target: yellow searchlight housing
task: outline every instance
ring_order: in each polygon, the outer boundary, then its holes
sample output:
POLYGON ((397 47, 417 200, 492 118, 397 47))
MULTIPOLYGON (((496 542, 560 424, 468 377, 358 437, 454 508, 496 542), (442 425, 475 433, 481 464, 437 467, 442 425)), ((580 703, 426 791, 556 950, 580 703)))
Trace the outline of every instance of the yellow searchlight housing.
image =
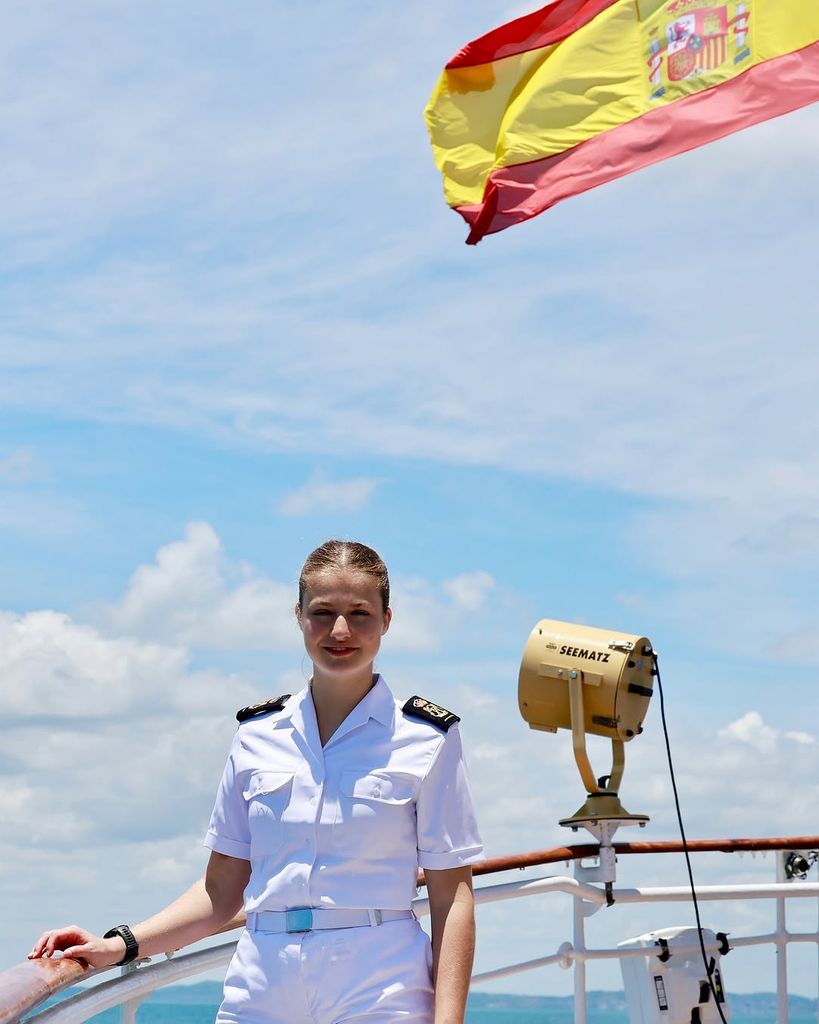
POLYGON ((575 761, 587 791, 587 800, 575 814, 559 822, 572 828, 606 820, 643 825, 649 820, 647 816, 627 813, 617 797, 624 769, 624 744, 640 733, 652 692, 655 671, 653 647, 646 637, 558 621, 543 619, 533 628, 524 651, 519 676, 518 698, 521 714, 531 728, 554 732, 561 727, 572 731, 575 761), (586 733, 610 738, 612 742, 612 767, 609 775, 595 779, 586 750, 586 733))

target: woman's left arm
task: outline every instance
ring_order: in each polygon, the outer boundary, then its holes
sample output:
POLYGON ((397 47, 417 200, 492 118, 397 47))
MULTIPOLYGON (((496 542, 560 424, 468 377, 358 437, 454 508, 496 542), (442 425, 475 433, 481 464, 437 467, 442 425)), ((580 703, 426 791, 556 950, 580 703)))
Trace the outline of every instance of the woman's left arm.
POLYGON ((435 995, 435 1024, 463 1024, 473 960, 475 943, 474 901, 472 887, 472 870, 470 865, 446 870, 424 870, 429 899, 432 929, 433 967, 433 980, 435 995))

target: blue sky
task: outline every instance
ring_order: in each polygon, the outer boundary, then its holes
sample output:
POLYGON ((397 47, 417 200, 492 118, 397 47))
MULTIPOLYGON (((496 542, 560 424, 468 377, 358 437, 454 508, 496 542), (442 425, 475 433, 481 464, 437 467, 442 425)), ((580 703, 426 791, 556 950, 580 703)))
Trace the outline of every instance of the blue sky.
MULTIPOLYGON (((523 10, 494 2, 346 6, 327 1, 305 6, 181 2, 146 12, 121 2, 18 7, 3 16, 0 96, 3 269, 0 280, 0 657, 4 659, 0 711, 7 728, 0 807, 11 824, 0 839, 0 888, 15 925, 0 938, 0 963, 15 963, 42 927, 82 916, 94 928, 143 915, 184 887, 203 865, 200 839, 238 706, 303 683, 298 636, 289 614, 304 554, 331 534, 364 539, 384 553, 393 575, 395 620, 380 666, 398 693, 421 692, 462 714, 489 854, 565 842, 556 821, 582 801, 567 738, 531 735, 516 714, 516 669, 527 634, 541 616, 648 634, 660 650, 690 835, 816 833, 819 504, 816 323, 817 108, 810 108, 598 189, 471 249, 462 222, 445 208, 420 115, 442 65, 464 42, 523 10)), ((639 744, 629 748, 623 803, 651 814, 654 838, 675 836, 655 707, 639 744)), ((479 949, 479 969, 553 950, 561 936, 511 933, 515 916, 490 911, 479 949)), ((498 989, 564 991, 566 979, 532 974, 498 989)), ((740 988, 753 989, 764 974, 731 964, 740 988)), ((771 878, 771 860, 742 867, 771 878)))

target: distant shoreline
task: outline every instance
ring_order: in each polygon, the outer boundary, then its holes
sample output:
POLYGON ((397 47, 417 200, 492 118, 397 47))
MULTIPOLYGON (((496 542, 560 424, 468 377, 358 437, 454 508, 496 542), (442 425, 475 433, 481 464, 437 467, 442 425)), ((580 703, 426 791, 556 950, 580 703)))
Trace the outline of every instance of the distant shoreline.
MULTIPOLYGON (((473 992, 469 995, 469 1007, 475 1011, 543 1013, 561 1014, 571 1013, 574 1003, 573 996, 544 996, 473 992)), ((188 985, 176 985, 156 990, 146 999, 146 1003, 172 1005, 212 1005, 220 1003, 222 989, 221 982, 207 981, 188 985)), ((728 1000, 733 1014, 751 1018, 776 1018, 777 995, 771 992, 753 993, 732 993, 729 989, 728 1000)), ((627 1006, 624 991, 609 991, 591 990, 587 994, 589 1012, 627 1015, 627 1006)), ((815 1016, 819 1010, 819 1001, 815 998, 790 994, 788 1002, 789 1010, 795 1017, 815 1016)))

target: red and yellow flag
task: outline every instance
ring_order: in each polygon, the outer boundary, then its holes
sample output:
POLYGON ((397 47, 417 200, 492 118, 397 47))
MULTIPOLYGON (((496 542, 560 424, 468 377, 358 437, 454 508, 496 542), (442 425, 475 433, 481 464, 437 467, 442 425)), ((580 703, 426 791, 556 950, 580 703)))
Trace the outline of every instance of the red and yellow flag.
POLYGON ((425 111, 437 165, 443 174, 446 200, 472 226, 467 243, 539 214, 557 202, 632 171, 819 100, 819 0, 555 0, 548 6, 503 26, 468 44, 446 67, 425 111))

